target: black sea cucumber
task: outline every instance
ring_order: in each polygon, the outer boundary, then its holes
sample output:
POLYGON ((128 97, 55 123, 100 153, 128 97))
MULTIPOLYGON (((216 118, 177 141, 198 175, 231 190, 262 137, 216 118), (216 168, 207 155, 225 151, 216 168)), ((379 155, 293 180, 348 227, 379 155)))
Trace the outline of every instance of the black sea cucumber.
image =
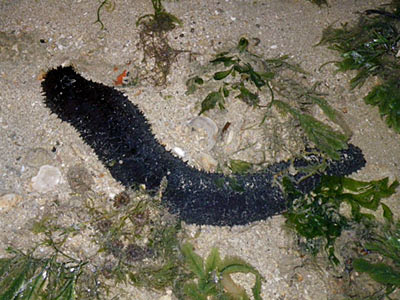
MULTIPOLYGON (((119 91, 111 87, 86 80, 71 67, 59 67, 48 72, 42 84, 46 106, 62 120, 71 124, 80 134, 83 139, 95 152, 100 160, 109 170, 113 177, 127 187, 144 183, 148 189, 157 189, 165 176, 167 185, 162 198, 164 203, 172 213, 177 213, 179 217, 188 223, 218 225, 237 225, 263 219, 283 212, 286 208, 286 203, 281 189, 273 183, 275 175, 288 168, 289 162, 276 163, 259 173, 232 176, 227 177, 221 174, 204 172, 191 167, 168 151, 156 140, 147 121, 142 112, 119 91)), ((360 149, 350 144, 347 150, 342 152, 340 161, 330 161, 326 173, 330 175, 347 175, 365 166, 365 161, 360 149)), ((316 174, 301 182, 297 188, 303 192, 311 191, 320 180, 321 174, 316 174)), ((316 161, 317 157, 294 161, 296 166, 308 165, 316 161)))

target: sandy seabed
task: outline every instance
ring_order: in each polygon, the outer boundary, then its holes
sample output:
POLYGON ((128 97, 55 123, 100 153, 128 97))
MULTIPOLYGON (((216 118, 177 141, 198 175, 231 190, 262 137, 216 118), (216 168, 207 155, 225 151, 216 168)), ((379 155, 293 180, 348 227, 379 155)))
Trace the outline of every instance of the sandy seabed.
MULTIPOLYGON (((83 143, 73 128, 51 115, 42 102, 41 79, 46 70, 61 65, 71 65, 88 78, 111 86, 123 69, 142 61, 143 55, 139 43, 139 33, 135 23, 139 16, 152 12, 151 0, 115 0, 115 9, 111 12, 103 11, 101 16, 106 29, 101 31, 98 23, 94 23, 99 2, 94 0, 18 0, 12 1, 2 0, 0 4, 0 194, 0 256, 9 244, 27 250, 37 238, 30 230, 33 221, 54 210, 54 200, 61 205, 60 211, 65 215, 69 207, 79 207, 79 203, 71 198, 71 189, 65 177, 69 168, 78 164, 84 166, 94 178, 93 191, 111 196, 124 189, 110 175, 97 159, 91 149, 83 143), (39 193, 32 187, 32 179, 43 165, 52 165, 61 171, 61 182, 49 192, 39 193)), ((291 59, 311 74, 307 77, 311 82, 322 81, 321 86, 332 106, 343 112, 347 122, 354 133, 351 142, 363 149, 368 166, 353 176, 364 181, 388 176, 392 180, 400 177, 398 163, 400 156, 399 136, 389 129, 380 118, 377 109, 365 105, 362 99, 374 83, 373 79, 360 89, 350 91, 348 83, 351 74, 335 74, 333 65, 318 69, 323 63, 337 59, 336 54, 323 47, 313 47, 321 37, 322 29, 335 22, 339 23, 357 20, 357 13, 376 6, 387 1, 353 0, 330 1, 330 6, 319 8, 306 1, 294 0, 273 0, 255 1, 223 0, 216 1, 183 0, 164 3, 167 10, 181 19, 184 25, 169 33, 170 44, 177 49, 185 49, 197 53, 196 59, 202 64, 221 50, 235 46, 240 37, 245 36, 251 41, 260 41, 251 49, 268 57, 290 54, 291 59)), ((186 226, 189 234, 199 233, 193 241, 197 252, 204 257, 212 246, 219 248, 222 255, 237 255, 249 262, 265 277, 262 293, 263 299, 339 299, 346 289, 343 283, 324 267, 317 268, 298 252, 293 237, 282 228, 285 218, 278 216, 261 222, 236 227, 186 226)), ((182 53, 174 64, 165 87, 154 87, 147 83, 124 89, 125 94, 142 109, 149 120, 158 139, 170 149, 178 147, 185 151, 187 160, 196 164, 196 154, 207 149, 185 125, 198 114, 198 104, 185 96, 185 82, 189 74, 189 54, 182 53)), ((142 289, 126 287, 126 299, 158 299, 164 295, 142 289)), ((395 196, 385 201, 398 217, 399 207, 395 196)), ((240 107, 230 107, 230 116, 241 115, 240 107)), ((79 255, 85 256, 85 249, 80 249, 79 255)))

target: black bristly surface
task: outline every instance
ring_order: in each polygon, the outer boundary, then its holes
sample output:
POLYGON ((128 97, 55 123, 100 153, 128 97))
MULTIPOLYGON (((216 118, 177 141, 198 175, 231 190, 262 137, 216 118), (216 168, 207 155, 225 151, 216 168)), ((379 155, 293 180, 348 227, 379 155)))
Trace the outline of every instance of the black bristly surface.
MULTIPOLYGON (((271 165, 260 173, 227 176, 217 173, 207 173, 191 167, 168 151, 156 140, 144 115, 129 99, 116 89, 84 79, 81 75, 77 74, 72 67, 59 67, 48 72, 42 84, 46 106, 62 120, 72 125, 79 133, 82 138, 94 151, 100 160, 109 170, 113 177, 127 187, 143 184, 150 190, 157 189, 163 178, 167 178, 167 186, 163 194, 163 202, 170 210, 188 223, 216 225, 236 225, 264 219, 270 216, 281 213, 286 210, 286 202, 282 192, 275 180, 290 167, 290 162, 282 162, 271 165)), ((350 144, 348 149, 342 151, 340 159, 336 161, 329 161, 326 173, 330 175, 347 175, 362 168, 365 163, 361 150, 350 144)), ((298 183, 296 187, 303 192, 311 191, 319 182, 321 175, 317 173, 298 183)), ((294 162, 295 167, 305 167, 319 162, 321 158, 311 156, 294 162)), ((298 173, 293 180, 301 178, 301 173, 298 173)))
POLYGON ((42 86, 46 97, 45 103, 60 119, 69 123, 78 131, 85 142, 92 147, 98 157, 116 179, 126 186, 145 184, 148 189, 158 188, 163 177, 170 170, 186 166, 182 161, 174 156, 158 143, 152 134, 150 126, 141 111, 134 105, 121 92, 107 86, 89 81, 76 73, 72 67, 58 68, 49 72, 42 86))

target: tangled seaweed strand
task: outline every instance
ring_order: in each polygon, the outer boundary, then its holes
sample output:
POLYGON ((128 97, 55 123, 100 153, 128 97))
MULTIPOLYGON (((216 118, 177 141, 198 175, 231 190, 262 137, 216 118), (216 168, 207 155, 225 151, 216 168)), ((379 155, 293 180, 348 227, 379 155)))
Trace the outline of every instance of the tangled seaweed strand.
POLYGON ((177 50, 171 47, 168 42, 167 33, 176 28, 176 25, 182 25, 181 21, 176 17, 165 10, 161 3, 161 0, 152 0, 154 10, 154 14, 148 14, 140 17, 136 22, 136 26, 140 26, 140 41, 142 45, 144 53, 144 60, 146 63, 148 59, 154 60, 154 66, 150 73, 155 74, 151 76, 155 85, 160 86, 166 83, 167 76, 170 72, 171 66, 178 54, 188 51, 181 50, 177 50))
POLYGON ((388 127, 393 128, 396 132, 400 133, 400 88, 400 65, 398 57, 400 50, 399 44, 400 38, 400 1, 396 0, 390 4, 392 11, 380 9, 374 9, 366 10, 364 14, 360 16, 358 23, 351 27, 345 24, 340 28, 334 28, 330 26, 323 31, 323 35, 319 45, 328 44, 330 48, 340 53, 342 59, 336 63, 339 71, 343 72, 356 69, 357 73, 350 81, 351 88, 361 87, 369 77, 376 76, 380 79, 381 83, 376 86, 364 99, 367 104, 378 106, 381 117, 385 119, 388 127))

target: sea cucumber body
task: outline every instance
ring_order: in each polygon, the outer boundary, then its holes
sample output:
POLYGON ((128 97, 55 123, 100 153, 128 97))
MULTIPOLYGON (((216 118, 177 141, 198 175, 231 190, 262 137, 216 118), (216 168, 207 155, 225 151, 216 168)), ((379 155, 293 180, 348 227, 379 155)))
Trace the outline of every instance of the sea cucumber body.
MULTIPOLYGON (((72 67, 59 67, 48 72, 42 84, 45 97, 44 104, 62 120, 72 125, 79 133, 81 137, 94 151, 100 160, 109 170, 113 177, 127 187, 143 184, 150 190, 158 188, 163 178, 167 178, 167 187, 163 194, 163 201, 170 211, 177 214, 188 223, 216 225, 238 225, 264 219, 270 216, 281 213, 286 209, 286 203, 282 192, 274 180, 275 175, 288 168, 289 162, 282 162, 271 165, 261 172, 227 177, 217 173, 209 173, 195 169, 170 153, 156 140, 144 115, 124 94, 114 88, 87 80, 75 72, 72 67)), ((363 167, 365 163, 361 150, 350 144, 348 149, 342 152, 340 161, 331 161, 327 170, 328 175, 347 175, 363 167)), ((296 187, 303 192, 308 192, 319 182, 321 175, 316 173, 296 187)), ((319 157, 311 157, 296 161, 294 165, 303 166, 316 161, 319 157)))

